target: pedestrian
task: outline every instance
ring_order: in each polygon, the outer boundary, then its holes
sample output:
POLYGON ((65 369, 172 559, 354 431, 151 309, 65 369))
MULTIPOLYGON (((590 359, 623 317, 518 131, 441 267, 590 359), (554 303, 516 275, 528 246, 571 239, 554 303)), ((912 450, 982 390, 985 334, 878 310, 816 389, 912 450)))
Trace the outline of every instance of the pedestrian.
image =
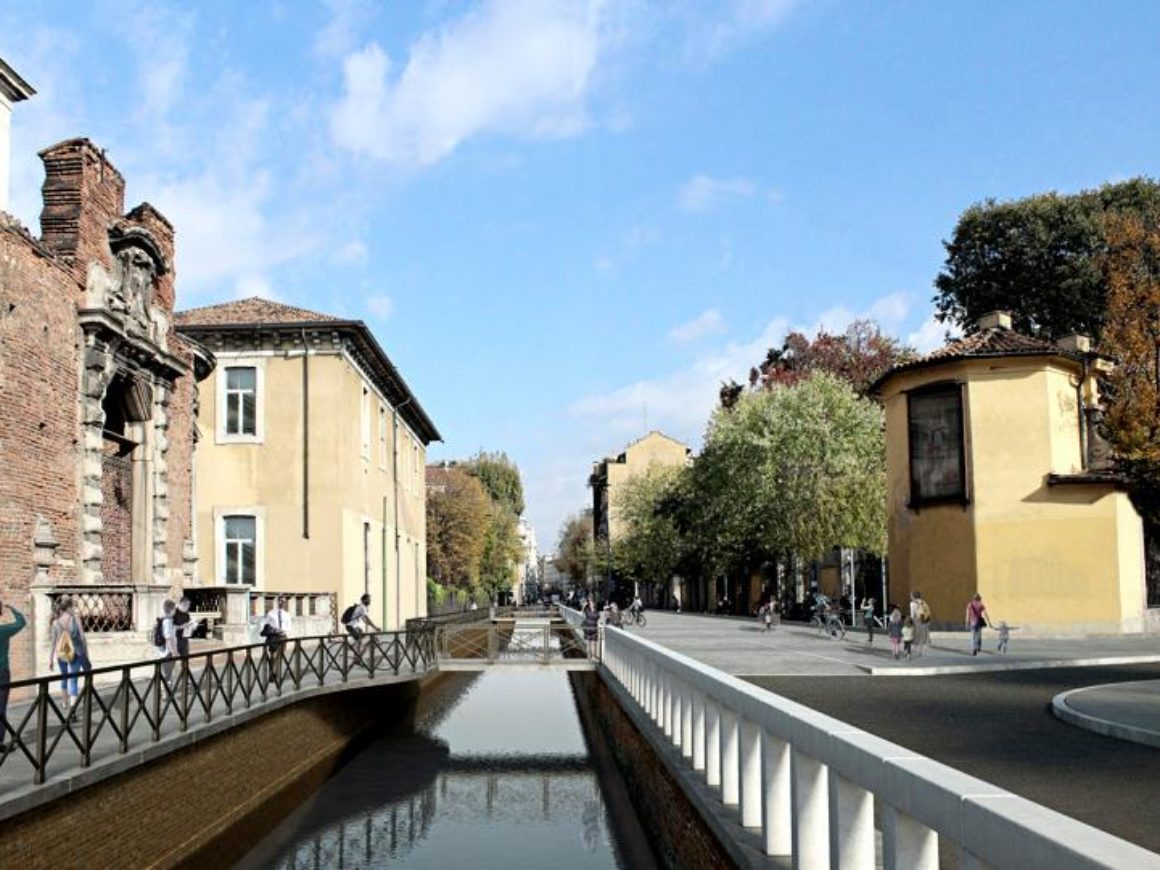
POLYGON ((276 684, 281 683, 282 665, 282 649, 291 627, 291 615, 284 609, 288 599, 283 595, 279 595, 275 600, 275 604, 267 613, 261 629, 261 634, 265 639, 267 656, 272 659, 274 667, 273 677, 276 684))
POLYGON ((874 621, 875 599, 871 597, 863 598, 862 609, 862 618, 867 631, 867 643, 872 645, 874 634, 874 621))
POLYGON ((58 615, 53 621, 51 627, 50 642, 54 657, 62 675, 62 703, 70 721, 75 720, 78 692, 78 673, 91 667, 87 654, 87 641, 80 621, 74 613, 74 602, 70 595, 61 595, 57 602, 58 615))
POLYGON ((997 626, 999 636, 997 650, 1002 654, 1006 656, 1008 649, 1010 631, 1015 630, 1015 627, 1010 626, 1004 621, 1000 621, 997 626))
POLYGON ((762 609, 763 610, 762 617, 764 625, 764 631, 767 632, 771 631, 773 627, 773 607, 772 602, 767 602, 762 609))
POLYGON ((178 652, 175 624, 176 605, 171 599, 165 599, 162 606, 162 614, 155 622, 153 637, 153 643, 160 661, 160 669, 161 675, 167 685, 171 685, 171 680, 175 662, 178 652))
POLYGON ((915 630, 914 645, 917 655, 922 656, 930 642, 930 633, 931 611, 929 605, 918 590, 912 590, 909 606, 910 616, 915 630))
POLYGON ((901 635, 904 647, 904 654, 907 661, 911 660, 912 652, 915 636, 915 621, 909 616, 902 622, 901 635))
POLYGON ((588 647, 589 658, 594 660, 598 658, 598 641, 600 614, 596 606, 590 601, 585 609, 583 626, 584 634, 588 647))
POLYGON ((968 603, 966 608, 965 621, 971 632, 971 640, 972 656, 976 656, 982 648, 982 631, 988 624, 986 609, 980 594, 976 593, 968 603))
POLYGON ((888 622, 888 631, 894 660, 899 659, 903 632, 903 618, 897 605, 891 610, 888 622))
MULTIPOLYGON (((22 630, 28 624, 23 613, 9 606, 12 616, 11 622, 0 623, 0 761, 6 755, 10 747, 8 736, 9 728, 6 716, 7 705, 10 691, 9 685, 11 681, 9 650, 11 638, 22 630)), ((4 613, 4 605, 0 600, 0 618, 4 613)))
POLYGON ((183 595, 177 603, 173 618, 177 656, 184 659, 190 655, 190 639, 194 626, 190 613, 191 603, 189 598, 183 595))

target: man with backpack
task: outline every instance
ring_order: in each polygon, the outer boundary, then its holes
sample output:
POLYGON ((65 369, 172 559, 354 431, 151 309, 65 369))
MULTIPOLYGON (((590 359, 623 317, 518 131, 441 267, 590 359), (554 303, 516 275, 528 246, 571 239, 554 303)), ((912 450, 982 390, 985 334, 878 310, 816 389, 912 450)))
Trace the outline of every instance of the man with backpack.
POLYGON ((370 619, 367 609, 371 603, 371 598, 370 594, 365 594, 354 604, 349 606, 342 614, 341 622, 348 634, 357 640, 362 638, 368 627, 377 632, 382 630, 370 619))
POLYGON ((175 661, 178 655, 177 636, 174 621, 176 606, 172 600, 166 599, 163 603, 163 611, 162 616, 157 618, 154 625, 152 642, 157 651, 158 657, 161 661, 161 674, 167 685, 170 685, 175 661))

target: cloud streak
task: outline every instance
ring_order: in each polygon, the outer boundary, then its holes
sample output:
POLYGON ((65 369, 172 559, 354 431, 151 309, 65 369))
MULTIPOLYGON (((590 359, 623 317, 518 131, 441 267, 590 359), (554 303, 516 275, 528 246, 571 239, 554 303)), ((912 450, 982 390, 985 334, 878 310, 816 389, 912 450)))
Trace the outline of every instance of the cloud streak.
POLYGON ((674 327, 669 333, 669 338, 679 344, 691 343, 708 336, 723 333, 726 329, 725 320, 718 309, 707 309, 695 318, 687 322, 674 327))

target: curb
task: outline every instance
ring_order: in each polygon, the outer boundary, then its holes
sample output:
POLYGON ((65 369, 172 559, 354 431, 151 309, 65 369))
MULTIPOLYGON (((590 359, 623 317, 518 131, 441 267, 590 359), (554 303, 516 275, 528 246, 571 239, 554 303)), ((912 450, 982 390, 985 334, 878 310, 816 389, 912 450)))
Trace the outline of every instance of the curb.
POLYGON ((1052 713, 1060 720, 1077 727, 1105 736, 1160 749, 1160 732, 1109 720, 1081 712, 1068 704, 1068 699, 1072 696, 1080 693, 1111 686, 1125 686, 1156 682, 1152 680, 1084 687, 1067 691, 1054 696, 1051 703, 1052 713))
POLYGON ((897 667, 866 665, 854 665, 872 676, 926 676, 1033 670, 1053 668, 1088 667, 1160 663, 1160 655, 1146 655, 1142 656, 1119 656, 1086 658, 1065 660, 1059 659, 953 665, 945 665, 922 667, 897 667))

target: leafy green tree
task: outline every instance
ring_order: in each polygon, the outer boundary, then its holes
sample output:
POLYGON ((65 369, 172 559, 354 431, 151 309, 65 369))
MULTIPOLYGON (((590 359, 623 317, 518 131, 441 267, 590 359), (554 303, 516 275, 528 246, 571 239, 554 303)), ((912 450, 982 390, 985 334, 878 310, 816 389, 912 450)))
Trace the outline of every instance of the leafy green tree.
POLYGON ((595 564, 596 557, 594 551, 593 521, 590 513, 585 512, 567 518, 561 528, 558 541, 555 565, 560 572, 569 576, 575 584, 582 587, 587 585, 590 573, 595 564))
POLYGON ((943 242, 948 256, 936 282, 935 307, 940 320, 954 322, 970 333, 982 315, 996 309, 1012 312, 1016 330, 1053 339, 1073 331, 1097 337, 1101 336, 1107 305, 1107 283, 1102 260, 1107 247, 1107 216, 1115 214, 1135 215, 1150 223, 1160 212, 1160 183, 1144 177, 1070 195, 1050 193, 1004 202, 988 200, 970 207, 961 215, 950 240, 943 242))
POLYGON ((493 501, 503 505, 517 517, 523 514, 525 506, 522 482, 518 467, 504 452, 481 452, 464 464, 468 471, 478 478, 493 501))
POLYGON ((706 566, 719 570, 752 565, 763 558, 789 554, 803 560, 816 559, 835 546, 861 548, 880 553, 886 548, 885 450, 882 411, 876 403, 859 396, 845 379, 820 371, 792 386, 776 385, 769 389, 743 393, 732 408, 717 409, 710 422, 704 449, 689 474, 695 500, 684 525, 696 539, 690 543, 706 566))
POLYGON ((629 479, 617 490, 616 499, 622 531, 613 545, 613 558, 616 569, 625 576, 639 582, 661 584, 668 582, 676 571, 682 556, 682 540, 674 517, 663 509, 667 502, 675 496, 684 469, 670 466, 652 465, 644 472, 629 479))
POLYGON ((521 552, 517 518, 505 503, 492 503, 480 564, 480 586, 492 601, 497 600, 500 594, 511 590, 516 579, 517 565, 521 552))
POLYGON ((490 521, 491 501, 479 480, 460 467, 427 469, 428 492, 426 501, 428 574, 436 583, 448 588, 470 589, 479 583, 482 559, 490 521))

